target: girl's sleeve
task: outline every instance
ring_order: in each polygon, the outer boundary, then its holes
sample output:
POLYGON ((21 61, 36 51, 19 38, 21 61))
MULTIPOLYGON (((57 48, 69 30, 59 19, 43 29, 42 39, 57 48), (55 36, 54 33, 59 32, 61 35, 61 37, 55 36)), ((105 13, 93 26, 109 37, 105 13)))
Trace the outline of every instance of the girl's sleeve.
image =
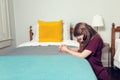
POLYGON ((97 38, 92 39, 88 44, 85 49, 88 50, 92 51, 92 55, 93 54, 99 49, 101 49, 99 48, 103 46, 103 44, 102 39, 99 37, 95 37, 97 38))

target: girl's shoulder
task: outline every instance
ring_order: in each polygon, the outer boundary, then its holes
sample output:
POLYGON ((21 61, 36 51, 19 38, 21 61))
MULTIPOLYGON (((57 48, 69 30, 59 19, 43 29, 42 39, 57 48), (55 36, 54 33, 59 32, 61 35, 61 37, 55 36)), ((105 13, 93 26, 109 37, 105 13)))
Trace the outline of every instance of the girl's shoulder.
POLYGON ((100 35, 99 34, 95 34, 91 39, 102 39, 100 35))
POLYGON ((98 41, 96 42, 102 41, 103 43, 103 41, 100 35, 98 34, 96 34, 96 36, 95 34, 91 40, 92 41, 98 41))

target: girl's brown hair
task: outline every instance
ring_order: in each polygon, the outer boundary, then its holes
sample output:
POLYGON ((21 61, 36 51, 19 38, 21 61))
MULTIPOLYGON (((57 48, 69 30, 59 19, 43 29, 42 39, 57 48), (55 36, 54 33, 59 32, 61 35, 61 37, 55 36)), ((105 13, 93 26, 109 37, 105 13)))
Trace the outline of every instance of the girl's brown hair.
POLYGON ((84 36, 83 38, 84 42, 80 43, 80 48, 79 52, 82 52, 87 45, 88 43, 94 35, 98 34, 97 33, 91 26, 86 23, 81 23, 83 22, 76 24, 74 31, 74 36, 76 37, 81 35, 85 35, 84 36))

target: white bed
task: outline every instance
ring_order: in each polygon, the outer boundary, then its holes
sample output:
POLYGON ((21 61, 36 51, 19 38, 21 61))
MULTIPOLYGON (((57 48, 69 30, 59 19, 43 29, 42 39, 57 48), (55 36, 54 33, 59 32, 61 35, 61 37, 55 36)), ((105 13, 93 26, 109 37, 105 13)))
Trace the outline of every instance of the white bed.
MULTIPOLYGON (((72 56, 63 52, 62 53, 58 51, 59 46, 57 45, 63 44, 61 43, 68 45, 69 47, 73 47, 74 46, 78 47, 80 45, 76 42, 78 41, 70 40, 70 29, 68 30, 66 29, 71 27, 64 26, 63 31, 63 40, 60 42, 39 42, 36 36, 38 35, 37 32, 33 32, 32 33, 31 26, 30 29, 30 41, 27 42, 19 45, 18 48, 13 49, 2 54, 4 55, 0 57, 0 76, 0 80, 18 80, 16 79, 23 80, 89 80, 97 80, 97 78, 92 68, 89 63, 86 59, 82 59, 74 56, 72 56), (34 33, 34 37, 33 34, 33 33, 34 33), (66 31, 68 32, 65 32, 66 31)), ((35 31, 37 30, 32 30, 35 31)), ((33 26, 32 28, 34 28, 33 26)))

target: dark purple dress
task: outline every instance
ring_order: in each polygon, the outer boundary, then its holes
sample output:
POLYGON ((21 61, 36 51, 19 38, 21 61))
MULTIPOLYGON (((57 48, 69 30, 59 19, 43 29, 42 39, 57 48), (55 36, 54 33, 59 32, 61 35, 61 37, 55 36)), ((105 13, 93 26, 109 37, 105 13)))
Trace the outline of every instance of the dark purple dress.
POLYGON ((89 55, 86 59, 88 60, 92 67, 98 79, 99 80, 111 80, 108 78, 110 78, 107 72, 107 71, 103 66, 101 60, 102 51, 103 45, 103 41, 99 35, 95 35, 97 36, 94 36, 94 38, 90 40, 90 41, 86 47, 86 48, 84 49, 89 50, 93 53, 89 55))

